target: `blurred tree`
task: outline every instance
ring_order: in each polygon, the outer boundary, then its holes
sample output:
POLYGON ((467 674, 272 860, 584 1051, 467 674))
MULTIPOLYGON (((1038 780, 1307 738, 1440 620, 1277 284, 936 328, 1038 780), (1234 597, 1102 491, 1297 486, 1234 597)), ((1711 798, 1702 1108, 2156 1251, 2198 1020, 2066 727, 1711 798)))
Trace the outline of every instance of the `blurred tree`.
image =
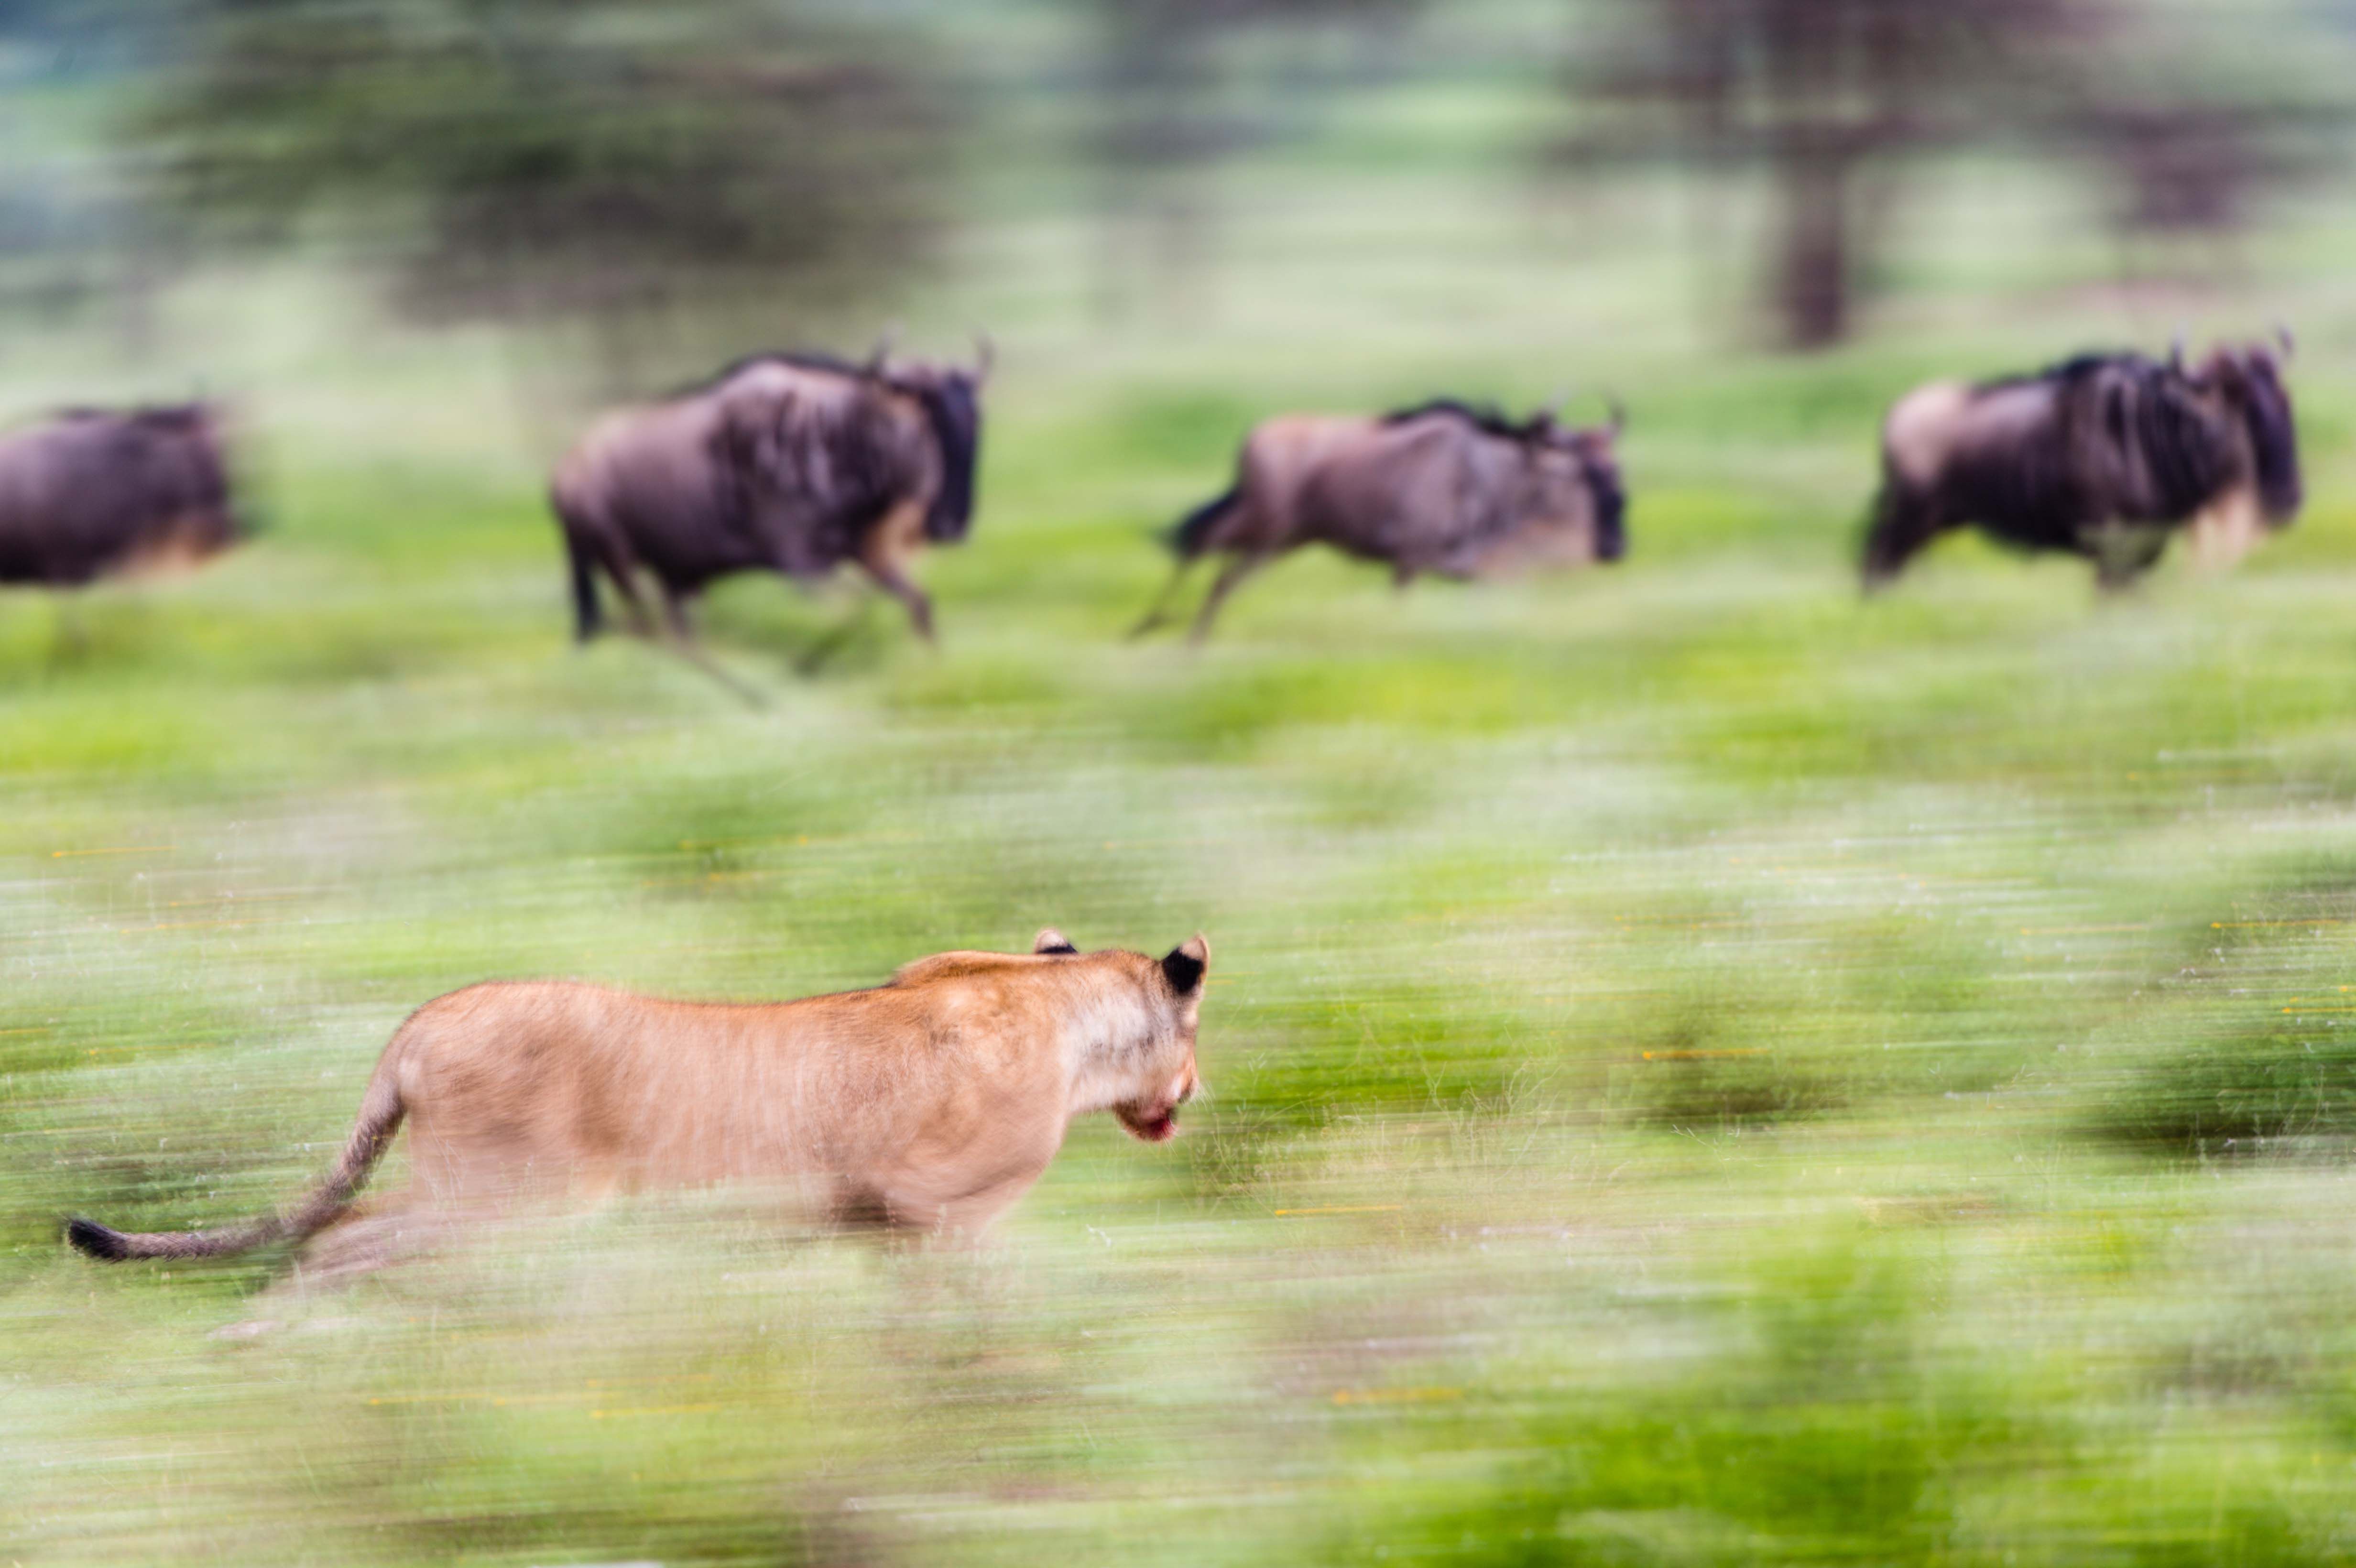
POLYGON ((2065 114, 2099 171, 2112 224, 2127 242, 2229 240, 2254 221, 2265 197, 2301 180, 2337 170, 2345 161, 2344 135, 2350 106, 2347 33, 2319 27, 2317 12, 2300 3, 2230 10, 2183 0, 2145 0, 2143 44, 2127 68, 2109 70, 2065 114))
POLYGON ((1106 176, 1109 245, 1102 298, 1115 311, 1124 304, 1122 241, 1130 242, 1161 296, 1174 297, 1198 276, 1204 261, 1204 231, 1211 218, 1206 177, 1219 164, 1244 150, 1276 139, 1301 122, 1322 73, 1262 59, 1287 80, 1246 93, 1231 91, 1249 74, 1247 48, 1279 38, 1312 48, 1320 42, 1338 44, 1347 74, 1376 70, 1385 46, 1421 10, 1425 0, 1080 0, 1093 51, 1090 73, 1099 109, 1091 123, 1088 153, 1106 176))
POLYGON ((491 316, 587 326, 606 383, 642 383, 650 331, 778 303, 840 308, 885 294, 925 260, 938 222, 938 176, 949 152, 942 105, 921 91, 905 39, 813 20, 784 0, 669 0, 661 6, 602 0, 175 0, 160 14, 156 93, 134 124, 151 182, 199 236, 281 242, 323 219, 389 266, 401 304, 426 318, 491 316))
POLYGON ((1578 155, 1665 155, 1719 169, 1762 165, 1772 197, 1765 293, 1785 339, 1797 347, 1829 344, 1847 334, 1860 256, 1859 176, 1904 153, 1982 137, 2048 113, 2075 91, 2104 20, 2095 0, 1616 0, 1597 46, 1574 73, 1573 88, 1603 113, 1569 146, 1578 155))

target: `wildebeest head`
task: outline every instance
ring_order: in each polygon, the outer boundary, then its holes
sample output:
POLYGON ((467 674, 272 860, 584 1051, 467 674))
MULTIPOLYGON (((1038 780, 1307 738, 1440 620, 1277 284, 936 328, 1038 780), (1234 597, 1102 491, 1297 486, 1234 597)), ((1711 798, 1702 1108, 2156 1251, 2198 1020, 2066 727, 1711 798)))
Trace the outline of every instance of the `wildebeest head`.
POLYGON ((1595 560, 1616 562, 1626 554, 1626 494, 1615 450, 1616 438, 1625 424, 1624 411, 1615 399, 1608 400, 1612 415, 1606 424, 1575 428, 1559 424, 1553 411, 1542 411, 1526 427, 1530 437, 1548 453, 1573 463, 1591 502, 1594 531, 1592 544, 1595 560))
POLYGON ((171 534, 166 545, 198 560, 229 548, 252 531, 236 507, 231 489, 224 437, 225 413, 218 405, 198 400, 186 404, 143 407, 127 415, 127 423, 139 435, 145 455, 148 504, 169 516, 171 534))
POLYGON ((980 424, 980 390, 987 378, 992 356, 987 338, 980 340, 975 363, 969 368, 917 361, 878 362, 879 371, 889 384, 917 399, 924 410, 940 453, 942 479, 923 523, 926 538, 940 544, 964 539, 969 528, 975 498, 975 475, 980 424))
POLYGON ((2302 505, 2303 492, 2292 406, 2275 350, 2261 343, 2217 349, 2203 362, 2196 381, 2217 391, 2244 421, 2251 445, 2261 504, 2269 521, 2279 525, 2291 517, 2302 505))

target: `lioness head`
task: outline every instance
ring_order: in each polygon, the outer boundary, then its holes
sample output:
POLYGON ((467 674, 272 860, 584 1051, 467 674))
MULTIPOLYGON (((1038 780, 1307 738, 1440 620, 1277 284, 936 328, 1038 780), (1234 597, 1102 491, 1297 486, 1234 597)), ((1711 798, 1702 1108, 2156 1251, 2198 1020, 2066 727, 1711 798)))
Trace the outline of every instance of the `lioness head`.
POLYGON ((1199 932, 1166 955, 1147 980, 1165 1023, 1149 1051, 1142 1075, 1146 1088, 1133 1098, 1114 1104, 1113 1112, 1125 1129, 1141 1139, 1157 1143, 1175 1136, 1178 1107, 1193 1097, 1199 1085, 1195 1051, 1200 1004, 1208 961, 1207 942, 1199 932))
MULTIPOLYGON (((1202 1013, 1202 979, 1211 966, 1211 945, 1196 932, 1157 961, 1142 954, 1097 954, 1090 963, 1119 957, 1143 995, 1142 1042, 1123 1046, 1116 1067, 1101 1056, 1097 1093, 1087 1093, 1093 1104, 1112 1104, 1112 1113, 1132 1135, 1154 1145, 1178 1132, 1178 1111, 1203 1083, 1194 1069, 1194 1031, 1202 1013)), ((1032 944, 1032 953, 1045 958, 1079 958, 1080 953, 1057 929, 1048 927, 1032 944)))

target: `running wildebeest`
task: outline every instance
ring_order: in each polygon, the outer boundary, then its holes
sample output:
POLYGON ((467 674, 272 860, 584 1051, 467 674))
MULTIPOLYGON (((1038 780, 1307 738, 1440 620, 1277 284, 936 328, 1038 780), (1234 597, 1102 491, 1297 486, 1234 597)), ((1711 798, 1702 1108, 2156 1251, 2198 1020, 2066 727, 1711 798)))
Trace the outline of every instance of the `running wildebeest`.
POLYGON ((814 354, 766 353, 736 362, 702 385, 659 402, 618 411, 599 421, 557 467, 551 493, 568 550, 578 638, 585 642, 601 629, 597 573, 613 581, 642 632, 649 628, 636 574, 646 570, 660 588, 670 629, 684 643, 691 637, 686 605, 714 578, 743 570, 768 570, 812 581, 849 559, 905 605, 918 633, 932 637, 931 604, 907 575, 908 560, 923 546, 958 542, 969 528, 980 427, 979 394, 991 357, 985 339, 972 368, 889 359, 881 349, 863 366, 814 354))
POLYGON ((1496 575, 1521 566, 1618 560, 1625 551, 1625 495, 1613 450, 1625 416, 1615 401, 1605 425, 1573 429, 1545 409, 1524 422, 1452 400, 1438 400, 1376 417, 1286 415, 1265 420, 1246 437, 1231 488, 1183 517, 1168 537, 1178 567, 1133 635, 1162 624, 1169 602, 1194 563, 1213 551, 1229 558, 1197 612, 1191 636, 1204 638, 1226 595, 1255 569, 1297 547, 1322 542, 1360 559, 1388 563, 1401 587, 1423 572, 1459 580, 1496 575))
POLYGON ((102 577, 195 563, 233 546, 247 531, 235 508, 218 409, 201 402, 118 411, 77 408, 0 438, 0 582, 77 587, 102 577))
POLYGON ((2217 347, 2193 370, 2184 368, 2179 349, 2163 363, 2131 352, 2082 355, 2035 375, 1979 383, 1937 382, 1912 390, 1893 405, 1882 428, 1883 481, 1865 537, 1861 566, 1869 588, 1886 582, 1942 531, 1973 524, 2004 544, 2032 551, 2061 550, 2092 559, 2104 588, 2123 587, 2157 561, 2173 532, 2190 528, 2198 551, 2221 564, 2239 557, 2264 531, 2287 527, 2303 500, 2293 412, 2274 349, 2254 345, 2217 347))

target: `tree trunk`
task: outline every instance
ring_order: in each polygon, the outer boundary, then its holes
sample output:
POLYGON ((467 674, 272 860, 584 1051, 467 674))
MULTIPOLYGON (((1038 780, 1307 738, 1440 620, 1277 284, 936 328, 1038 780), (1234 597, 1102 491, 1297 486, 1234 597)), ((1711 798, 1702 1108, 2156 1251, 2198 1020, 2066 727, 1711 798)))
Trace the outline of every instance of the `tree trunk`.
POLYGON ((1821 348, 1842 340, 1849 331, 1853 259, 1848 186, 1857 163, 1854 149, 1825 139, 1801 138, 1779 148, 1775 163, 1775 254, 1772 260, 1772 301, 1783 339, 1793 348, 1821 348))

